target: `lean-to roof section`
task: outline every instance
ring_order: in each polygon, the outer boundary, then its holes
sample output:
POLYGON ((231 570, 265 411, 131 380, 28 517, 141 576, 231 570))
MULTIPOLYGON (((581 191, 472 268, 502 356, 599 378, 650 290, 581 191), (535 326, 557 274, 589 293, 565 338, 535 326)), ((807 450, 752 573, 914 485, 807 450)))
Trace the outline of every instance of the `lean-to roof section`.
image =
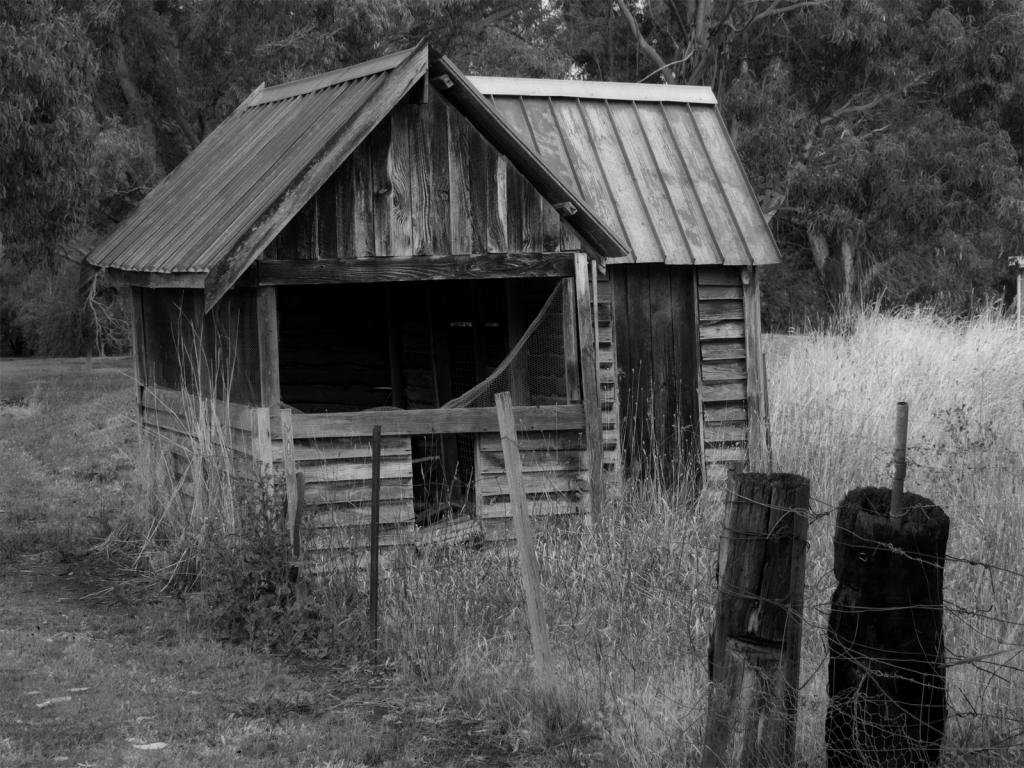
POLYGON ((733 266, 755 266, 777 263, 781 258, 716 106, 711 89, 686 86, 472 77, 471 83, 490 99, 499 114, 552 171, 556 173, 628 247, 636 261, 688 265, 722 264, 733 266))
MULTIPOLYGON (((388 90, 389 101, 397 102, 416 78, 415 73, 395 83, 398 64, 413 64, 417 51, 406 51, 374 62, 375 66, 358 65, 319 77, 273 87, 258 88, 144 199, 124 223, 88 257, 93 266, 160 273, 206 272, 215 267, 295 183, 322 160, 326 149, 346 136, 350 116, 361 110, 372 96, 388 90)), ((425 52, 420 51, 419 77, 425 73, 425 52)))

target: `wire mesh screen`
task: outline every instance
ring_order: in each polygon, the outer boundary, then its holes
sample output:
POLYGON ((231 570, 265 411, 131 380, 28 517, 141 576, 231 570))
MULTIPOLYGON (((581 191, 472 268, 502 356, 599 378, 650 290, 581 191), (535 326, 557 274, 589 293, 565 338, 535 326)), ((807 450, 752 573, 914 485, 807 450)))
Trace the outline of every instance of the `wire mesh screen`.
MULTIPOLYGON (((495 393, 506 391, 512 392, 515 404, 523 405, 548 405, 567 401, 566 369, 566 354, 575 355, 575 350, 566 350, 562 304, 563 285, 559 282, 551 292, 520 338, 503 358, 484 379, 445 404, 445 408, 466 407, 493 407, 495 393)), ((457 391, 456 383, 453 379, 453 390, 457 391)))

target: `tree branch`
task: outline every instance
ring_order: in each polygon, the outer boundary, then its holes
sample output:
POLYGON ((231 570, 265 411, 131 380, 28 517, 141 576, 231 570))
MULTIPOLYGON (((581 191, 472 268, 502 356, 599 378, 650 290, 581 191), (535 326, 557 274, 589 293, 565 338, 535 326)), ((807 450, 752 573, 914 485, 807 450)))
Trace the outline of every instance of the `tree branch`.
POLYGON ((641 50, 661 71, 665 71, 666 79, 675 84, 677 80, 675 73, 668 69, 671 65, 665 62, 659 53, 644 37, 632 12, 625 0, 615 0, 641 50))
POLYGON ((825 4, 825 0, 806 0, 781 7, 779 5, 781 0, 774 0, 768 8, 752 17, 746 26, 748 27, 755 23, 771 16, 780 16, 805 8, 821 6, 825 4))

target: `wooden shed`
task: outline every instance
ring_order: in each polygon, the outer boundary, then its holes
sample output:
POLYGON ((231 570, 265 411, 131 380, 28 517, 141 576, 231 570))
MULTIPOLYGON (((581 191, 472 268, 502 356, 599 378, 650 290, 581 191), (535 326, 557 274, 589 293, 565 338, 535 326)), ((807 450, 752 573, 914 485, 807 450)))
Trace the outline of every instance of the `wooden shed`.
POLYGON ((571 514, 599 508, 604 488, 624 471, 664 471, 688 460, 703 467, 735 461, 762 466, 766 452, 765 399, 758 305, 758 270, 779 257, 708 88, 467 77, 448 59, 423 46, 291 84, 258 88, 171 173, 87 260, 131 288, 142 436, 152 450, 170 457, 186 493, 194 466, 189 410, 198 407, 224 425, 222 445, 286 487, 291 510, 296 506, 295 471, 303 472, 313 558, 361 544, 369 512, 370 434, 381 426, 384 542, 418 542, 443 530, 503 537, 512 532, 493 394, 512 392, 527 490, 535 515, 571 514))

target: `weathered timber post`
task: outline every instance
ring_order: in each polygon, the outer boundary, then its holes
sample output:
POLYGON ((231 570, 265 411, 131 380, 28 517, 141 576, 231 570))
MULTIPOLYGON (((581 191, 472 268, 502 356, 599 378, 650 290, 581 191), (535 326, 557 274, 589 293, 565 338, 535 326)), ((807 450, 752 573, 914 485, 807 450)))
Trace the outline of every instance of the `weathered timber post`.
POLYGON ((719 552, 719 590, 709 664, 711 687, 702 761, 704 768, 716 766, 789 766, 793 764, 802 623, 804 578, 810 489, 808 480, 795 474, 731 474, 726 497, 726 521, 719 552))
POLYGON ((539 570, 533 533, 529 517, 527 500, 523 487, 522 467, 510 393, 502 392, 495 394, 495 402, 514 524, 519 552, 520 567, 527 607, 527 615, 534 654, 536 679, 545 686, 552 684, 553 667, 552 654, 540 583, 539 570))
POLYGON ((829 656, 828 679, 829 705, 826 718, 826 759, 828 768, 914 768, 937 765, 946 718, 945 666, 942 626, 943 572, 949 520, 944 511, 927 499, 912 493, 902 493, 902 512, 896 518, 890 515, 891 489, 863 488, 849 492, 840 505, 836 526, 834 572, 839 584, 832 598, 828 634, 829 656))
POLYGON ((371 443, 371 509, 370 532, 369 616, 372 640, 372 652, 375 661, 378 653, 378 613, 379 567, 380 491, 381 440, 382 429, 380 425, 375 425, 372 430, 371 443))

